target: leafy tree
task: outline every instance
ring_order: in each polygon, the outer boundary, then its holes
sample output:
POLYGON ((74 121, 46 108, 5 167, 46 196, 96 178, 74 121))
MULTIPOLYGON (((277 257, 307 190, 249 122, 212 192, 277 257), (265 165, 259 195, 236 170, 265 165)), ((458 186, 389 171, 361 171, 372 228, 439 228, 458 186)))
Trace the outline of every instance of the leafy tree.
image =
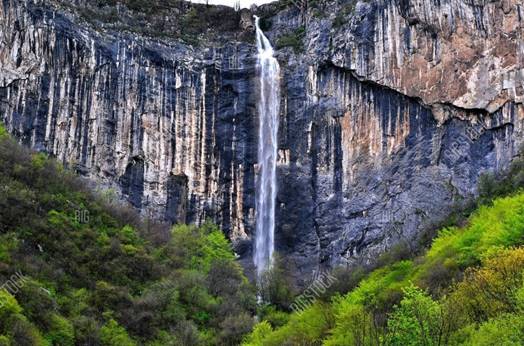
POLYGON ((374 325, 373 314, 367 311, 362 305, 355 304, 349 307, 345 312, 345 314, 343 326, 346 332, 342 333, 338 332, 326 342, 326 346, 347 345, 375 345, 379 343, 379 335, 374 325))
POLYGON ((442 319, 443 317, 442 310, 438 303, 433 300, 425 292, 413 285, 410 285, 403 289, 404 297, 398 306, 395 308, 388 321, 388 332, 386 336, 386 344, 390 345, 407 346, 411 346, 426 345, 431 346, 444 344, 442 327, 443 323, 442 319))
POLYGON ((50 330, 46 337, 53 345, 68 346, 74 345, 75 336, 74 333, 74 328, 71 322, 61 316, 56 314, 53 314, 49 317, 50 321, 50 330))
POLYGON ((27 346, 43 346, 47 344, 47 343, 43 338, 40 332, 22 315, 14 315, 10 323, 9 333, 11 340, 12 345, 27 346))
POLYGON ((7 131, 3 125, 1 123, 0 125, 0 138, 6 139, 4 138, 8 137, 8 135, 7 131))
POLYGON ((12 295, 4 289, 0 289, 0 318, 3 320, 14 314, 22 314, 22 308, 17 301, 13 295, 12 295))
POLYGON ((485 346, 496 346, 500 345, 509 346, 519 346, 523 344, 524 340, 524 314, 505 314, 481 324, 478 330, 470 330, 471 332, 468 339, 461 344, 465 346, 476 346, 480 345, 485 346))
POLYGON ((110 319, 101 329, 100 334, 100 338, 103 344, 107 346, 135 346, 136 342, 131 339, 124 328, 119 325, 114 319, 110 319))
POLYGON ((490 318, 495 317, 503 313, 515 313, 521 310, 520 306, 523 282, 524 262, 524 247, 512 249, 503 249, 493 253, 485 259, 482 267, 468 269, 465 274, 464 280, 456 285, 456 287, 448 299, 450 305, 461 308, 460 314, 464 316, 466 321, 470 322, 481 323, 490 318))
POLYGON ((242 340, 243 336, 251 331, 254 323, 253 317, 249 313, 245 312, 242 312, 236 315, 231 314, 227 317, 220 323, 219 344, 224 345, 239 345, 242 340))
POLYGON ((10 344, 25 346, 44 345, 44 340, 39 332, 27 319, 23 314, 23 310, 16 299, 8 292, 4 289, 0 289, 0 335, 4 335, 3 342, 9 339, 10 344))
POLYGON ((289 311, 295 295, 295 291, 289 276, 287 273, 292 268, 286 268, 282 259, 278 255, 274 256, 273 265, 263 273, 261 278, 258 283, 259 291, 264 302, 273 304, 274 305, 281 310, 289 311))
POLYGON ((256 325, 251 334, 247 336, 244 340, 243 345, 246 346, 255 346, 262 345, 263 343, 265 338, 272 332, 272 328, 270 324, 266 321, 262 321, 256 325))

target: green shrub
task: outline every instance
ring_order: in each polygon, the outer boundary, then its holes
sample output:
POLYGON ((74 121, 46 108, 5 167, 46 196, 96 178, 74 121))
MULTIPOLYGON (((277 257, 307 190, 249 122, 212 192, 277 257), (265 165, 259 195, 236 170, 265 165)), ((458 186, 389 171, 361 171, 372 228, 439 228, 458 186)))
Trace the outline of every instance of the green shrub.
POLYGON ((393 346, 412 346, 425 345, 432 346, 441 344, 443 320, 442 310, 438 303, 434 301, 424 292, 412 284, 403 289, 404 296, 399 306, 396 306, 393 312, 389 317, 388 322, 388 332, 386 336, 386 344, 393 346))
POLYGON ((289 276, 287 273, 292 269, 286 267, 282 259, 278 255, 274 257, 274 262, 271 268, 263 273, 258 283, 259 293, 263 301, 271 304, 275 306, 280 310, 289 311, 295 295, 295 291, 289 276))
POLYGON ((19 242, 17 238, 14 234, 11 233, 3 235, 0 235, 0 262, 10 262, 11 257, 10 253, 18 248, 19 242))
POLYGON ((521 298, 520 296, 523 285, 524 263, 524 247, 513 249, 503 249, 493 253, 483 261, 483 265, 478 268, 470 268, 465 272, 464 279, 455 286, 453 292, 448 296, 449 303, 463 318, 464 322, 475 323, 480 323, 505 313, 515 312, 520 310, 521 298))
POLYGON ((22 308, 17 301, 16 298, 4 289, 0 289, 0 319, 5 320, 10 316, 14 314, 22 314, 22 308))
POLYGON ((348 306, 348 310, 345 311, 344 321, 337 326, 338 328, 334 333, 325 340, 324 345, 329 346, 360 345, 375 345, 380 344, 380 335, 375 326, 374 316, 361 305, 355 305, 348 306), (344 330, 341 328, 347 328, 344 330))
POLYGON ((260 309, 259 315, 261 319, 270 323, 273 328, 277 328, 282 326, 286 324, 289 320, 290 314, 276 309, 275 306, 267 305, 260 309))
POLYGON ((218 260, 233 261, 234 257, 231 246, 224 234, 219 228, 212 224, 206 222, 200 229, 204 232, 204 237, 202 240, 202 248, 198 257, 193 259, 199 269, 207 273, 210 269, 213 262, 218 260))
POLYGON ((272 330, 271 325, 266 321, 262 321, 256 325, 251 334, 244 338, 243 343, 244 346, 256 346, 263 345, 266 340, 265 339, 271 334, 272 330))
POLYGON ((3 124, 0 123, 0 139, 4 139, 8 137, 8 133, 3 124))
POLYGON ((72 319, 73 324, 75 332, 75 338, 76 344, 81 345, 94 345, 100 343, 100 327, 97 321, 92 317, 87 316, 75 315, 72 319))
POLYGON ((298 28, 293 32, 286 35, 281 36, 276 42, 276 48, 281 49, 287 47, 292 47, 295 53, 301 53, 304 49, 303 44, 303 40, 305 36, 306 31, 304 26, 298 28))
POLYGON ((74 339, 75 341, 74 328, 72 323, 60 315, 54 314, 49 315, 50 323, 50 329, 46 337, 53 345, 67 346, 71 346, 75 344, 74 339))
POLYGON ((473 328, 469 328, 468 338, 461 344, 465 346, 495 346, 499 345, 512 346, 521 346, 524 339, 524 314, 506 314, 483 323, 480 326, 477 331, 473 328))
POLYGON ((155 340, 147 344, 147 346, 176 346, 180 345, 175 336, 165 331, 160 331, 157 336, 155 340))
MULTIPOLYGON (((275 346, 287 344, 294 345, 316 345, 321 343, 321 341, 327 337, 329 329, 333 327, 334 318, 331 309, 329 305, 317 302, 300 314, 291 314, 288 323, 280 328, 276 329, 270 333, 267 333, 264 339, 259 345, 275 345, 275 346)), ((257 331, 259 327, 257 325, 254 330, 257 331)))
POLYGON ((521 148, 519 156, 512 162, 507 170, 498 173, 488 172, 482 174, 479 178, 478 188, 479 192, 479 204, 490 205, 494 198, 506 196, 513 194, 524 188, 524 147, 521 148))
POLYGON ((23 315, 14 315, 11 321, 10 325, 10 329, 9 333, 12 341, 12 345, 23 346, 48 346, 47 342, 42 336, 40 332, 29 322, 25 319, 23 315))
POLYGON ((246 312, 241 312, 243 313, 233 315, 233 314, 228 315, 220 324, 220 331, 218 340, 218 344, 223 345, 239 345, 245 335, 251 332, 254 322, 254 318, 250 314, 246 312))
POLYGON ((333 284, 328 287, 325 294, 321 295, 319 298, 325 301, 330 301, 334 296, 347 293, 356 288, 358 285, 366 276, 372 269, 362 266, 355 266, 353 267, 338 267, 333 270, 331 274, 337 280, 334 280, 333 284))
POLYGON ((137 345, 135 341, 130 338, 125 329, 118 324, 114 319, 110 319, 100 330, 100 339, 105 346, 133 346, 137 345))
POLYGON ((41 282, 31 279, 22 285, 21 289, 17 296, 18 296, 24 311, 24 315, 39 327, 39 328, 44 329, 48 327, 50 322, 50 314, 56 310, 58 306, 51 294, 44 290, 45 285, 41 282))

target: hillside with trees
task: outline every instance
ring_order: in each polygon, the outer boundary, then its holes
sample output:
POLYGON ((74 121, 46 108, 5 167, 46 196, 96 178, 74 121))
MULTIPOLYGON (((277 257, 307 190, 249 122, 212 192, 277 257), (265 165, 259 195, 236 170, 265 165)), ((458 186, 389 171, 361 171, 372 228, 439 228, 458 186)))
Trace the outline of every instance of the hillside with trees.
POLYGON ((256 302, 254 289, 243 274, 223 233, 215 226, 209 223, 199 227, 181 225, 168 229, 162 225, 141 219, 135 211, 110 197, 111 193, 92 193, 86 183, 43 154, 21 147, 0 128, 0 277, 3 286, 0 292, 0 345, 119 345, 234 345, 239 343, 243 334, 250 330, 256 302))

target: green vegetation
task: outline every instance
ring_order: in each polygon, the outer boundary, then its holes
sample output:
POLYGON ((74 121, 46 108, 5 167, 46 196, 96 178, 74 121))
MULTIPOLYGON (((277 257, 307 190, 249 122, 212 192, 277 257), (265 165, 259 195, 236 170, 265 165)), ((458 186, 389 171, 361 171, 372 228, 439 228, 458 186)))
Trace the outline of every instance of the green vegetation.
POLYGON ((96 29, 107 28, 138 33, 146 36, 179 39, 196 46, 202 39, 219 39, 228 33, 236 33, 239 28, 240 13, 229 7, 219 6, 208 6, 204 4, 191 3, 184 0, 93 0, 74 3, 68 0, 56 0, 61 6, 68 9, 93 25, 96 29))
POLYGON ((176 6, 180 4, 180 0, 122 0, 96 0, 92 1, 97 7, 111 6, 115 6, 119 3, 123 4, 130 9, 134 11, 152 13, 159 10, 168 9, 176 6))
POLYGON ((337 15, 333 21, 333 26, 334 28, 338 28, 346 24, 353 13, 354 12, 357 1, 353 0, 350 0, 349 2, 342 6, 337 15))
MULTIPOLYGON (((513 162, 508 171, 501 174, 488 173, 481 176, 479 183, 479 203, 489 205, 494 198, 508 195, 519 189, 524 188, 524 158, 521 157, 513 162)), ((524 146, 521 150, 521 153, 524 153, 524 146)))
MULTIPOLYGON (((272 303, 272 307, 275 307, 279 309, 288 309, 291 304, 296 293, 289 275, 288 274, 292 269, 286 266, 285 260, 277 254, 274 259, 274 263, 272 268, 264 273, 263 274, 259 284, 259 291, 263 301, 272 303)), ((269 311, 274 312, 271 308, 269 311)))
POLYGON ((297 53, 303 52, 304 49, 303 44, 303 39, 305 36, 305 27, 301 26, 291 33, 286 35, 281 36, 276 42, 276 48, 281 49, 287 47, 293 48, 294 52, 297 53))
POLYGON ((481 180, 479 205, 463 227, 449 227, 442 229, 426 251, 416 258, 408 259, 401 248, 381 258, 379 267, 369 273, 359 270, 349 273, 342 271, 337 275, 341 283, 331 292, 301 313, 286 313, 284 309, 272 309, 254 328, 253 332, 244 339, 244 345, 329 345, 333 346, 356 345, 505 345, 522 345, 524 341, 524 223, 523 158, 517 160, 505 174, 498 176, 486 175, 481 180))
POLYGON ((237 345, 243 336, 251 330, 256 301, 253 288, 244 276, 224 235, 216 226, 208 223, 200 227, 179 225, 172 229, 149 222, 143 222, 134 211, 105 197, 99 197, 85 188, 85 183, 51 159, 23 148, 6 135, 4 128, 0 127, 0 284, 11 282, 12 289, 0 289, 0 345, 223 345, 237 345), (23 280, 13 275, 22 272, 23 280))
POLYGON ((260 29, 265 32, 271 29, 273 23, 269 17, 261 17, 260 19, 259 26, 260 24, 260 29))
POLYGON ((226 239, 217 227, 208 222, 200 227, 179 225, 171 229, 142 219, 131 209, 114 201, 109 192, 104 195, 91 193, 82 181, 46 155, 23 149, 0 127, 0 283, 9 285, 0 290, 0 345, 151 345, 322 345, 331 346, 358 345, 522 345, 524 340, 524 166, 522 156, 503 175, 483 175, 479 183, 480 196, 476 207, 456 212, 461 226, 443 226, 427 248, 414 258, 407 244, 399 244, 381 257, 373 268, 360 268, 350 271, 340 268, 333 272, 339 280, 302 313, 290 313, 290 307, 297 293, 287 275, 286 262, 277 258, 276 264, 260 284, 262 298, 268 303, 257 307, 254 289, 244 276, 226 239), (260 322, 253 326, 255 311, 260 322))

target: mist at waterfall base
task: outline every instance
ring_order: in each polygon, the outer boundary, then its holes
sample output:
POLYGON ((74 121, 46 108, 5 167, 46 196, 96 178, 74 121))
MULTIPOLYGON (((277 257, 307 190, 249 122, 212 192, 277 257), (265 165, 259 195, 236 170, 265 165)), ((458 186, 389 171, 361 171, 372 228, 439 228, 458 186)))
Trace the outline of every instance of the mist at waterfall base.
POLYGON ((256 234, 255 241, 254 262, 258 279, 260 279, 263 273, 271 266, 274 249, 275 217, 275 209, 277 188, 276 173, 280 96, 279 74, 280 68, 277 60, 273 55, 273 49, 269 41, 259 27, 259 18, 255 15, 257 49, 258 53, 257 58, 260 90, 258 98, 257 107, 259 118, 258 147, 258 171, 256 185, 256 234))

